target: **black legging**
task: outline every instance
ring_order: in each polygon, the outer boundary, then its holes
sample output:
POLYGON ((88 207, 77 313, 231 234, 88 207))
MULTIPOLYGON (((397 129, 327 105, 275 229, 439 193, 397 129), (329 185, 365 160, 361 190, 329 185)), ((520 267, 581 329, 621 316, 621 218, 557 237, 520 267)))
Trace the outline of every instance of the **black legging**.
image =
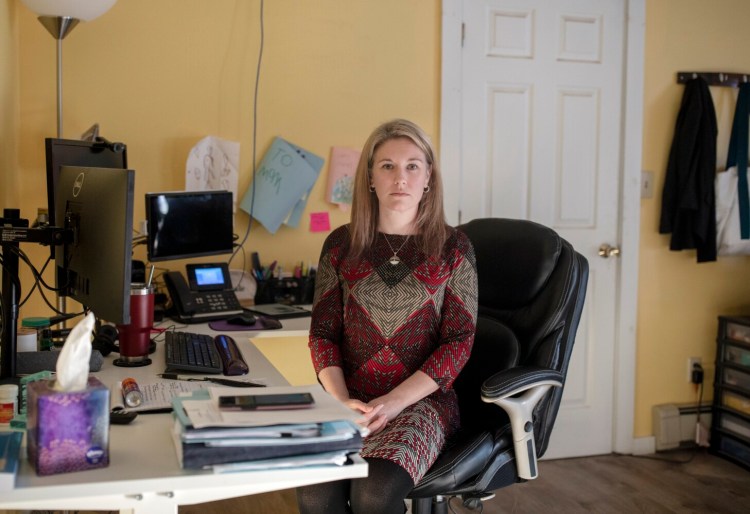
POLYGON ((415 487, 410 475, 401 467, 391 461, 382 459, 366 459, 368 463, 368 477, 359 479, 335 481, 297 488, 297 497, 300 514, 402 514, 405 510, 405 497, 415 487))

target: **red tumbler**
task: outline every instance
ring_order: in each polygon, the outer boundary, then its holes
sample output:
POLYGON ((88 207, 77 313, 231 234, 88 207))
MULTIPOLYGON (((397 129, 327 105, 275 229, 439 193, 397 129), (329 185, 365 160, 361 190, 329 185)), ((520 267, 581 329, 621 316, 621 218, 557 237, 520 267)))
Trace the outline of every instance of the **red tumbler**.
POLYGON ((153 326, 154 300, 154 293, 153 288, 143 283, 132 283, 130 293, 130 325, 117 325, 118 333, 120 358, 115 360, 114 364, 120 366, 143 366, 151 364, 149 357, 149 347, 151 340, 151 330, 153 326))

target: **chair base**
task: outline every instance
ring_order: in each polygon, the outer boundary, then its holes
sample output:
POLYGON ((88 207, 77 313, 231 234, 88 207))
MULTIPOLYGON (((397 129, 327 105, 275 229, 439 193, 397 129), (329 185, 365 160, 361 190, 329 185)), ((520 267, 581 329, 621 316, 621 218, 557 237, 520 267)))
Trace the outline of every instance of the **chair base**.
POLYGON ((437 497, 427 498, 412 498, 411 514, 448 514, 448 505, 449 497, 438 496, 437 497))
MULTIPOLYGON (((411 499, 411 514, 449 514, 449 504, 451 497, 445 496, 437 496, 426 498, 415 498, 411 499)), ((477 510, 481 509, 483 500, 493 498, 495 495, 492 493, 481 497, 475 496, 459 496, 462 500, 463 506, 471 510, 477 510)))

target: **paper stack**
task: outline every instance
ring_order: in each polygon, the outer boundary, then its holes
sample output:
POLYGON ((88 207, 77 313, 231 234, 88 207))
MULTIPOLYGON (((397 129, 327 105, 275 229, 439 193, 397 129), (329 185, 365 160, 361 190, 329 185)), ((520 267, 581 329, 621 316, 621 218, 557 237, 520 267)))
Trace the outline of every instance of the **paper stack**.
POLYGON ((231 388, 212 388, 193 392, 192 396, 173 398, 174 425, 172 434, 180 466, 187 469, 212 469, 216 472, 222 472, 347 464, 349 454, 358 452, 362 447, 362 433, 355 421, 356 414, 326 393, 320 386, 272 387, 246 392, 231 388), (314 404, 311 408, 267 411, 243 411, 231 412, 219 410, 218 398, 224 396, 276 394, 307 391, 313 395, 314 404))

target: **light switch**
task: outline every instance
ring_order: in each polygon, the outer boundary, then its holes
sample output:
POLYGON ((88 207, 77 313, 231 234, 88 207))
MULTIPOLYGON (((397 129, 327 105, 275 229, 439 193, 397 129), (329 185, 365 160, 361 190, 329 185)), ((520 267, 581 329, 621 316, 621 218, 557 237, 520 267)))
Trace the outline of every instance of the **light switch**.
POLYGON ((652 171, 642 170, 641 187, 641 198, 644 199, 653 198, 654 194, 654 175, 652 171))

